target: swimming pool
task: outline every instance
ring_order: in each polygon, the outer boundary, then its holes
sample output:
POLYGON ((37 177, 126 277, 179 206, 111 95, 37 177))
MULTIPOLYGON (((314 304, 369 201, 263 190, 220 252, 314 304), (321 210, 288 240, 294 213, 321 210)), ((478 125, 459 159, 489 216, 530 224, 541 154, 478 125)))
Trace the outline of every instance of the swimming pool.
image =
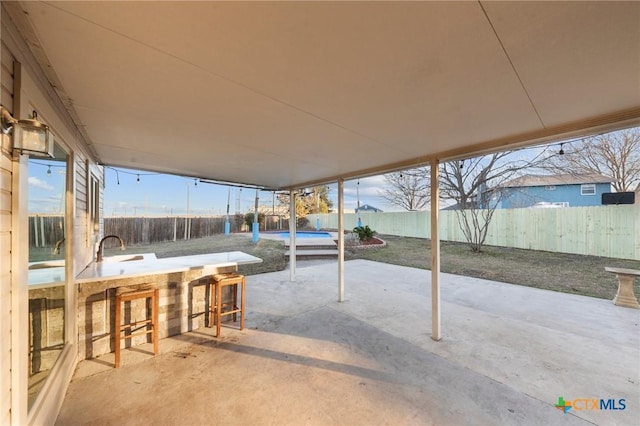
MULTIPOLYGON (((319 231, 320 232, 310 231, 296 231, 296 238, 333 238, 329 232, 325 232, 319 231)), ((272 235, 276 235, 283 239, 290 239, 290 231, 284 231, 282 232, 268 233, 272 235)))

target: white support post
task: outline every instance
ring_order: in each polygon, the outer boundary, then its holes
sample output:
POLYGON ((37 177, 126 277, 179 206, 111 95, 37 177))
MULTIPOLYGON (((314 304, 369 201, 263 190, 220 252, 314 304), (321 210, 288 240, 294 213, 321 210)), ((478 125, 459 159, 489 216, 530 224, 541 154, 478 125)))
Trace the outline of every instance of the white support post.
POLYGON ((432 339, 438 342, 441 338, 440 292, 440 247, 438 221, 439 211, 439 163, 437 159, 432 159, 430 164, 431 170, 431 266, 431 282, 432 286, 431 290, 432 306, 432 339))
POLYGON ((289 225, 290 245, 289 250, 290 254, 289 258, 290 268, 290 281, 295 283, 296 269, 296 229, 297 225, 296 210, 296 194, 294 190, 290 190, 290 220, 289 225))
POLYGON ((344 291, 345 287, 344 276, 344 203, 344 180, 339 178, 338 183, 338 248, 339 252, 338 261, 338 302, 344 302, 344 291))

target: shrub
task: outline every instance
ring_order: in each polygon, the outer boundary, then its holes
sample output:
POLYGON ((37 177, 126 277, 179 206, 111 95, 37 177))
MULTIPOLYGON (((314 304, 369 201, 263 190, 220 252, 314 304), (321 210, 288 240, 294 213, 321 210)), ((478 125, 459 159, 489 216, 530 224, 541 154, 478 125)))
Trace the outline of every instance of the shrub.
POLYGON ((244 215, 241 213, 236 213, 233 217, 234 222, 235 224, 235 228, 236 232, 240 232, 242 231, 242 227, 244 223, 244 215))
POLYGON ((375 232, 367 225, 363 226, 365 227, 356 227, 352 230, 357 234, 360 241, 365 241, 370 239, 374 236, 375 232))
POLYGON ((302 229, 308 227, 309 223, 309 220, 305 217, 299 217, 297 220, 297 227, 298 229, 302 229))
MULTIPOLYGON (((250 213, 245 214, 244 219, 245 223, 248 225, 249 229, 252 229, 252 227, 254 220, 254 213, 252 212, 248 212, 250 213)), ((259 212, 258 215, 258 219, 259 227, 265 228, 264 227, 265 217, 265 213, 259 212)))

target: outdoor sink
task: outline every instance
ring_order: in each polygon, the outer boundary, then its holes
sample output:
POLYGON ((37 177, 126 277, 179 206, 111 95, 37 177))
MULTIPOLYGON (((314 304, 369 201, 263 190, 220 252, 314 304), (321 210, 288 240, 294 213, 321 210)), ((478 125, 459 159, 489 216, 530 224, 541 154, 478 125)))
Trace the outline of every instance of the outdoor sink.
POLYGON ((129 255, 118 255, 114 256, 104 257, 102 261, 104 263, 117 263, 122 262, 137 261, 144 260, 146 256, 143 254, 133 254, 129 255))
POLYGON ((65 265, 65 261, 66 260, 63 259, 59 260, 55 260, 31 263, 28 268, 30 270, 42 269, 51 268, 64 267, 65 265))

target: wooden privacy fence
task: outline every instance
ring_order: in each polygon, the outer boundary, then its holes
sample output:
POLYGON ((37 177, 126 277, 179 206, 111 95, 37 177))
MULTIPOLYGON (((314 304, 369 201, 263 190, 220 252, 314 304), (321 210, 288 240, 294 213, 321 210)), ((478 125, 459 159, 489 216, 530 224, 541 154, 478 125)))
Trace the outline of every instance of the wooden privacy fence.
MULTIPOLYGON (((633 205, 556 208, 545 208, 499 209, 495 211, 488 233, 485 244, 498 246, 626 259, 640 260, 640 205, 633 205)), ((430 238, 430 211, 413 211, 409 212, 361 213, 362 223, 380 234, 426 238, 430 238)), ((439 228, 442 240, 462 242, 466 241, 459 227, 455 211, 439 211, 439 228)), ((326 229, 338 229, 337 214, 308 215, 311 224, 315 222, 318 216, 322 227, 326 229)), ((345 214, 345 229, 350 230, 357 225, 358 214, 345 214)))
MULTIPOLYGON (((153 243, 201 238, 224 233, 225 216, 172 216, 170 217, 112 217, 104 218, 104 235, 119 235, 127 246, 153 243)), ((29 216, 29 241, 30 247, 54 247, 57 242, 65 237, 64 232, 64 215, 42 215, 38 214, 29 216)), ((266 216, 260 227, 260 231, 271 230, 288 229, 288 220, 278 216, 266 216)), ((244 222, 244 215, 232 215, 229 220, 230 224, 230 232, 247 232, 251 229, 244 222)), ((116 247, 118 243, 114 240, 107 243, 107 247, 116 247)))
POLYGON ((104 219, 104 235, 118 235, 123 239, 126 245, 146 244, 206 237, 214 234, 224 232, 224 218, 216 217, 109 217, 104 219))
MULTIPOLYGON (((112 217, 104 218, 104 235, 119 235, 127 245, 151 244, 161 242, 185 240, 201 238, 224 233, 225 216, 174 216, 170 217, 112 217)), ((231 215, 229 219, 231 233, 250 231, 248 227, 244 222, 244 215, 231 215)), ((267 216, 260 227, 260 231, 280 229, 288 223, 276 217, 267 216)))
POLYGON ((54 215, 38 214, 29 216, 29 247, 54 247, 56 243, 65 237, 64 230, 64 215, 54 215))

